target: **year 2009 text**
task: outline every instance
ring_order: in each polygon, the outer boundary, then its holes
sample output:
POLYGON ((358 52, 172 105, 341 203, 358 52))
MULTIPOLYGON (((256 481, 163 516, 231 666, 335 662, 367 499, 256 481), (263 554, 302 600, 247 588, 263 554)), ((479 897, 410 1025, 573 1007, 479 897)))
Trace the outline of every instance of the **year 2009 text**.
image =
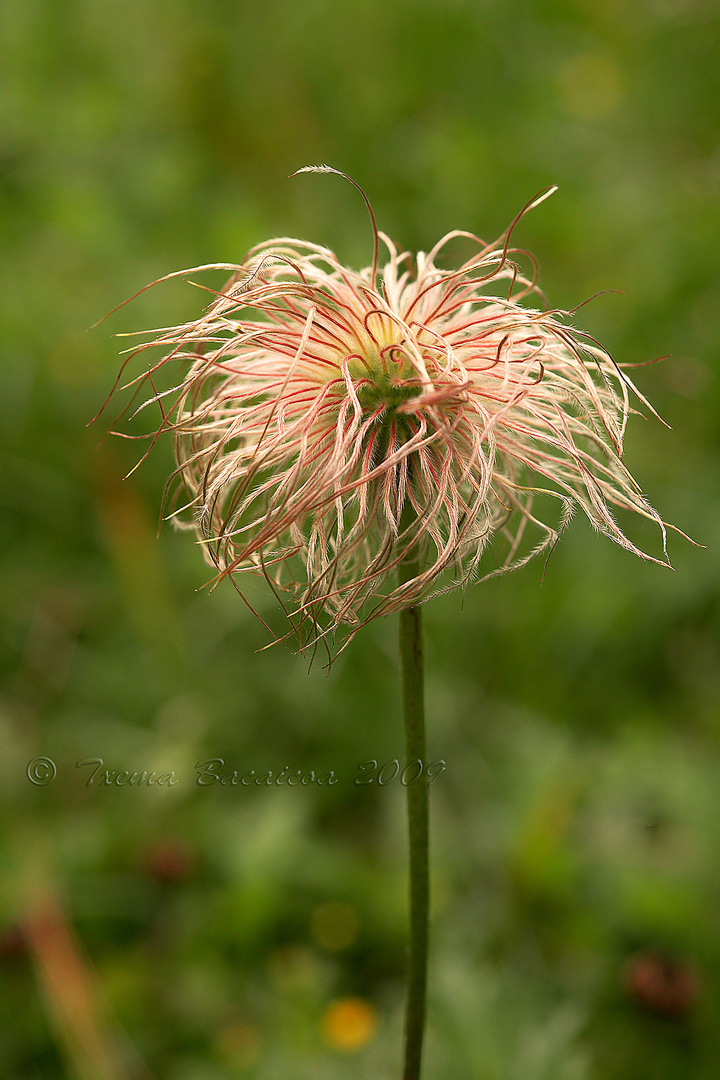
POLYGON ((425 763, 419 759, 409 762, 401 769, 399 761, 395 758, 380 765, 376 759, 370 759, 359 764, 353 782, 357 786, 365 786, 376 783, 380 786, 385 786, 397 778, 404 787, 423 777, 428 786, 447 767, 444 760, 429 763, 425 763))

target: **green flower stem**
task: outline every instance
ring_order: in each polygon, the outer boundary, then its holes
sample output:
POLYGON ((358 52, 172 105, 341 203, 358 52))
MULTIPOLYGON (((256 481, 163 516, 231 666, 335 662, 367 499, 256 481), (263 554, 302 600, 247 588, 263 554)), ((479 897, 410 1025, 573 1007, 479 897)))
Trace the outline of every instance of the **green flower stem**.
MULTIPOLYGON (((428 786, 424 773, 407 785, 409 841, 409 889, 410 923, 406 1010, 404 1080, 419 1080, 426 1006, 429 900, 428 824, 429 819, 428 786)), ((425 738, 423 650, 421 612, 420 607, 411 607, 399 612, 399 635, 402 678, 403 710, 407 762, 426 762, 425 738)), ((410 553, 400 566, 399 577, 401 584, 418 574, 417 560, 410 553)))

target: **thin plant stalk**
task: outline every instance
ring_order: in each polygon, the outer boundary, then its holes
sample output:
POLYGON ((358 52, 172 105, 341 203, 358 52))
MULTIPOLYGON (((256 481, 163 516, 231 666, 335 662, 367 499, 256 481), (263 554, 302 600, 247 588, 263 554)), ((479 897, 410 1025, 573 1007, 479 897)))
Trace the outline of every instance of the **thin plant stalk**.
MULTIPOLYGON (((403 1080, 418 1080, 420 1073, 426 1009, 429 904, 429 803, 427 782, 422 771, 416 781, 407 784, 409 848, 409 941, 405 1033, 405 1050, 403 1080)), ((399 613, 399 635, 402 681, 403 714, 407 762, 426 762, 425 739, 423 649, 421 611, 419 606, 410 606, 399 613)), ((411 551, 401 563, 399 573, 400 585, 418 574, 417 556, 411 551)))

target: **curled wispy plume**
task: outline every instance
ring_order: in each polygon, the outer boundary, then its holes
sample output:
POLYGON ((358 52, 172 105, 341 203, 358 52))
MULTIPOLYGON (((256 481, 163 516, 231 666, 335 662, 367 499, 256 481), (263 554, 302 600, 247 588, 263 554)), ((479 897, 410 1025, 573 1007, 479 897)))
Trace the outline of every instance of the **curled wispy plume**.
MULTIPOLYGON (((522 274, 509 238, 519 218, 551 192, 533 199, 497 242, 489 244, 466 232, 450 232, 428 254, 400 252, 377 228, 368 202, 375 243, 372 266, 359 271, 348 269, 325 247, 293 239, 273 239, 251 250, 242 265, 219 264, 180 273, 225 269, 233 273, 198 320, 158 332, 132 353, 158 347, 162 353, 135 382, 149 384, 163 414, 159 432, 173 433, 177 463, 170 513, 177 525, 194 530, 209 562, 243 592, 243 574, 262 573, 283 603, 300 646, 324 637, 338 646, 370 619, 425 600, 435 593, 517 567, 541 551, 549 552, 577 506, 594 527, 636 555, 667 564, 664 524, 622 462, 622 445, 631 394, 644 401, 612 358, 595 341, 570 326, 568 313, 545 310, 533 276, 522 274), (660 559, 645 553, 625 536, 613 510, 632 511, 658 525, 663 543, 660 559), (186 373, 174 391, 155 391, 159 367, 180 363, 186 373), (446 246, 459 238, 474 254, 455 269, 447 269, 446 246), (538 501, 546 513, 548 494, 559 502, 552 525, 535 514, 538 501), (480 573, 480 559, 491 540, 495 561, 480 573)), ((324 166, 302 171, 336 172, 324 166)))

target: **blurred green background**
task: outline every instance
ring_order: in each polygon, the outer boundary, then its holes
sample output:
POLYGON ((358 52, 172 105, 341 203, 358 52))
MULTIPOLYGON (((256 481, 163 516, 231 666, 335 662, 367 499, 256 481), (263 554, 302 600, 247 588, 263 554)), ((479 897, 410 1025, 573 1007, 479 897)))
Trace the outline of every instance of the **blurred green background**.
MULTIPOLYGON (((359 762, 402 760, 394 622, 371 623, 328 673, 275 647, 230 587, 202 591, 208 572, 190 538, 158 525, 160 498, 173 461, 167 443, 125 482, 139 445, 102 436, 119 408, 88 429, 116 377, 123 331, 187 320, 200 311, 203 296, 183 281, 149 291, 90 333, 87 328, 150 280, 184 266, 242 259, 248 247, 271 236, 299 236, 334 247, 343 260, 366 266, 372 254, 368 223, 358 193, 335 177, 286 177, 300 166, 324 161, 351 174, 369 193, 380 227, 405 247, 426 249, 452 227, 495 238, 536 191, 557 182, 560 192, 522 222, 514 240, 537 255, 549 304, 569 308, 605 289, 576 319, 624 363, 670 357, 635 376, 672 431, 651 418, 631 421, 626 459, 656 508, 708 548, 670 536, 674 573, 638 561, 575 520, 543 574, 542 563, 427 607, 429 759, 447 762, 432 786, 434 913, 426 1080, 642 1080, 715 1077, 720 1053, 720 683, 718 660, 718 312, 720 308, 720 50, 715 0, 303 0, 67 0, 5 0, 0 17, 2 428, 2 854, 0 1070, 11 1078, 157 1077, 166 1080, 389 1078, 399 1076, 406 918, 403 786, 353 785, 359 762), (335 770, 337 784, 293 787, 195 787, 195 763, 217 757, 231 770, 335 770), (148 788, 87 785, 92 757, 112 770, 175 772, 178 783, 148 788), (45 787, 28 782, 26 763, 42 754, 56 762, 57 777, 45 787)), ((259 585, 251 598, 268 617, 274 609, 259 585)))

